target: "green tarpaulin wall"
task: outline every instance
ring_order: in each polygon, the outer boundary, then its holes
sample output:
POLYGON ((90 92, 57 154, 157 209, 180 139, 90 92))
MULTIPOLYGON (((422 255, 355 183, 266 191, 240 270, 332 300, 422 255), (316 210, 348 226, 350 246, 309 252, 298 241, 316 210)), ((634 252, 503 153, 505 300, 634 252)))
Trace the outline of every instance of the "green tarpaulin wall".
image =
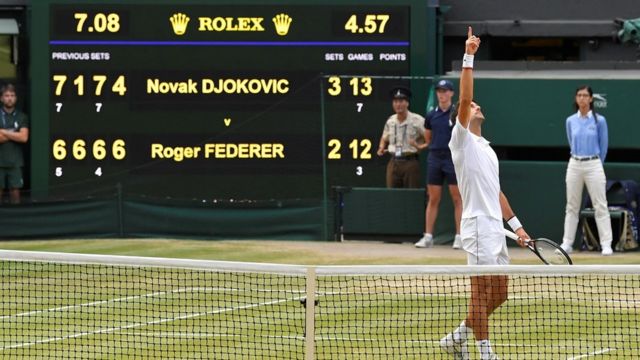
POLYGON ((223 239, 284 239, 301 240, 322 239, 327 237, 324 226, 324 211, 320 202, 292 201, 288 203, 277 202, 254 205, 249 209, 246 204, 205 204, 129 199, 115 195, 107 199, 40 203, 0 207, 0 225, 2 229, 1 238, 6 239, 61 237, 157 237, 223 239))
MULTIPOLYGON (((545 237, 560 241, 562 237, 566 199, 565 194, 565 177, 567 162, 502 161, 500 162, 501 186, 516 213, 531 235, 537 237, 545 237)), ((388 189, 354 188, 344 192, 343 223, 343 232, 347 238, 359 234, 376 235, 388 235, 390 241, 396 237, 403 240, 412 237, 417 241, 424 230, 424 208, 426 200, 425 190, 419 189, 388 189)), ((438 219, 434 233, 436 243, 448 243, 452 241, 455 230, 453 215, 453 207, 446 188, 443 192, 438 219)), ((605 171, 608 179, 640 179, 640 164, 630 164, 613 163, 605 165, 605 171)))

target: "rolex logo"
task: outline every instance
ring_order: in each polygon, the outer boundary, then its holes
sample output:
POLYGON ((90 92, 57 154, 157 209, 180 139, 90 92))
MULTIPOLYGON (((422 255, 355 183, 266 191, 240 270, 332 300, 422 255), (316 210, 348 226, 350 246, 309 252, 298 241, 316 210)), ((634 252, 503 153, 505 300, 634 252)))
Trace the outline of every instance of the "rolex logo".
POLYGON ((182 13, 177 13, 175 14, 169 18, 172 25, 173 30, 176 35, 182 35, 186 32, 188 21, 189 23, 190 18, 186 15, 182 13))
POLYGON ((277 15, 272 19, 276 29, 277 34, 281 36, 286 36, 289 31, 290 25, 292 21, 292 18, 286 14, 282 13, 277 15))

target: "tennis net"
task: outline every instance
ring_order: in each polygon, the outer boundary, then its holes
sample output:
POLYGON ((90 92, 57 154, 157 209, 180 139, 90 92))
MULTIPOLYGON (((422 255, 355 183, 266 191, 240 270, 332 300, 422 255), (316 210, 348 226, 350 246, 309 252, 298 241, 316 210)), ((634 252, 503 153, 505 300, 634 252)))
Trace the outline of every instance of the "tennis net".
MULTIPOLYGON (((11 251, 0 251, 0 357, 15 359, 205 359, 453 359, 439 348, 439 340, 467 317, 471 278, 480 275, 505 275, 508 279, 508 299, 491 317, 489 330, 493 351, 503 359, 584 359, 598 357, 621 359, 640 358, 640 266, 503 266, 305 266, 11 251)), ((472 336, 469 345, 472 360, 478 357, 472 336)))

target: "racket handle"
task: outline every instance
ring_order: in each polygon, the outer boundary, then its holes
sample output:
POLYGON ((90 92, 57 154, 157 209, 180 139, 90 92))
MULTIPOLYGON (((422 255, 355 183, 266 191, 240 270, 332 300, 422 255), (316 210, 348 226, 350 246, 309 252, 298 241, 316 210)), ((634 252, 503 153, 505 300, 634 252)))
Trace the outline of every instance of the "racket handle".
POLYGON ((509 230, 505 229, 504 228, 504 232, 506 236, 512 239, 517 241, 519 238, 516 234, 509 230))
MULTIPOLYGON (((504 232, 506 236, 516 241, 520 240, 519 239, 518 235, 517 235, 511 231, 507 229, 504 229, 504 232)), ((527 246, 529 243, 528 239, 525 243, 527 246)))

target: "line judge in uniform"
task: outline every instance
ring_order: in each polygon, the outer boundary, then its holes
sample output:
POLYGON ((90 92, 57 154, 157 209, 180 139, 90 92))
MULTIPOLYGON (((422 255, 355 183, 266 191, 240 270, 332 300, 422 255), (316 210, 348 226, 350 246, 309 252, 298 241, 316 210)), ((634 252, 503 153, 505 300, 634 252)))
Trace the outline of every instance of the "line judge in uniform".
POLYGON ((411 144, 424 144, 426 141, 424 125, 425 119, 421 116, 409 111, 409 101, 411 97, 411 91, 405 87, 395 87, 391 92, 393 110, 395 114, 389 117, 385 124, 377 153, 380 157, 388 152, 390 156, 386 171, 386 184, 388 188, 420 188, 420 168, 418 158, 419 149, 411 144))
POLYGON ((457 179, 449 145, 455 120, 450 118, 455 108, 452 102, 454 87, 450 80, 443 79, 436 83, 435 88, 438 101, 438 106, 427 114, 425 123, 427 143, 417 147, 422 150, 428 147, 429 151, 427 165, 427 185, 428 203, 425 212, 425 232, 423 237, 414 245, 419 248, 433 247, 433 232, 438 214, 443 187, 445 180, 454 206, 454 214, 456 234, 454 238, 453 249, 460 249, 462 245, 460 231, 460 226, 462 211, 462 199, 457 183, 457 179))

